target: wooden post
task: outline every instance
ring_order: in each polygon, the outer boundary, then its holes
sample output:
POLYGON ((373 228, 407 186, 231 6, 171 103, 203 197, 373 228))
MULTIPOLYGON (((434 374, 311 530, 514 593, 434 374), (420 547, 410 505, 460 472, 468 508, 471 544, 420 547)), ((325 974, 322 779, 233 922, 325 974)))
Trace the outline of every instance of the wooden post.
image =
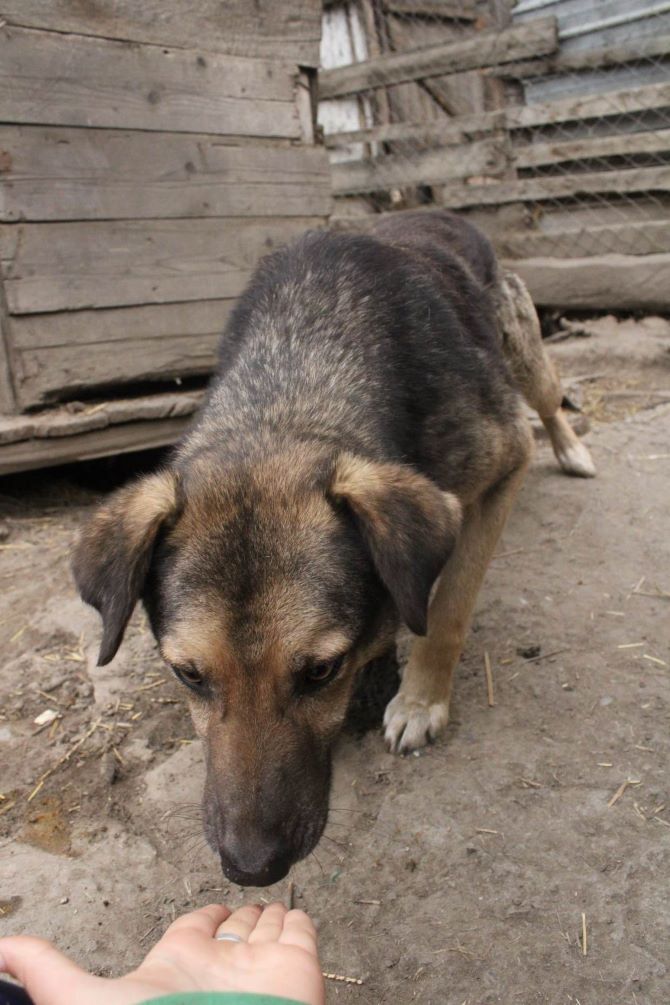
MULTIPOLYGON (((374 58, 383 54, 383 50, 378 31, 377 18, 374 0, 360 0, 369 55, 374 58)), ((389 98, 386 87, 382 87, 372 96, 373 106, 374 124, 388 125, 392 120, 389 98)))
POLYGON ((492 26, 498 29, 503 29, 510 26, 512 22, 511 5, 510 0, 489 0, 490 15, 492 26))
MULTIPOLYGON (((523 94, 521 85, 508 79, 491 77, 483 73, 485 109, 490 110, 504 109, 510 102, 512 89, 515 93, 515 100, 522 104, 523 94)), ((511 5, 510 0, 489 0, 490 15, 493 27, 501 31, 511 26, 512 22, 511 5)), ((496 135, 501 147, 506 150, 508 161, 506 168, 501 176, 508 180, 513 180, 517 178, 517 171, 513 161, 511 137, 508 130, 502 128, 496 135)))
POLYGON ((7 306, 1 268, 0 271, 0 414, 12 414, 17 411, 16 398, 14 387, 14 376, 12 372, 12 361, 10 349, 9 316, 7 306))
POLYGON ((307 145, 313 145, 315 141, 316 108, 317 104, 316 91, 316 71, 309 68, 301 68, 297 78, 296 103, 301 129, 303 143, 307 145))

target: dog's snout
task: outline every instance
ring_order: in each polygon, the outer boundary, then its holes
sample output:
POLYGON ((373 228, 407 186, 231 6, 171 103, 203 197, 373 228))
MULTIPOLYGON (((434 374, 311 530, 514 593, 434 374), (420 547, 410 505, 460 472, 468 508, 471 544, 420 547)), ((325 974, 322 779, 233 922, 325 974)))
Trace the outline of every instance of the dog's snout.
POLYGON ((282 848, 275 842, 259 837, 248 836, 243 840, 233 836, 227 839, 219 850, 223 872, 230 881, 242 886, 267 886, 279 881, 286 876, 294 859, 290 852, 282 848))
POLYGON ((293 864, 309 855, 317 843, 326 824, 330 783, 330 751, 320 752, 307 731, 300 732, 291 721, 268 718, 271 724, 262 735, 263 741, 259 751, 258 730, 250 734, 242 717, 236 719, 229 713, 225 723, 216 723, 208 735, 208 768, 203 807, 207 838, 211 848, 219 855, 223 872, 228 879, 242 886, 268 886, 284 878, 293 864))

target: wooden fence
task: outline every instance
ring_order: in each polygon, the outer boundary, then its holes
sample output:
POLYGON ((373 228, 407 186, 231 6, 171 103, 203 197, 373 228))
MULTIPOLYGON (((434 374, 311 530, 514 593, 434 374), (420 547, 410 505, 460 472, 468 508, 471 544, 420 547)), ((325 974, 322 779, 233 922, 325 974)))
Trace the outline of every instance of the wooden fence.
POLYGON ((624 17, 637 25, 627 37, 619 30, 625 14, 609 11, 611 0, 579 9, 571 0, 524 0, 520 20, 502 3, 390 3, 385 0, 370 0, 375 16, 364 23, 376 35, 366 60, 320 74, 320 94, 331 102, 356 93, 365 97, 368 116, 363 127, 325 134, 333 159, 333 182, 339 225, 367 226, 366 214, 420 204, 447 206, 469 215, 489 233, 499 253, 525 277, 538 304, 562 307, 668 310, 670 300, 670 22, 645 0, 634 0, 624 17), (401 17, 405 25, 404 35, 387 29, 401 17), (551 10, 562 16, 543 16, 551 10))

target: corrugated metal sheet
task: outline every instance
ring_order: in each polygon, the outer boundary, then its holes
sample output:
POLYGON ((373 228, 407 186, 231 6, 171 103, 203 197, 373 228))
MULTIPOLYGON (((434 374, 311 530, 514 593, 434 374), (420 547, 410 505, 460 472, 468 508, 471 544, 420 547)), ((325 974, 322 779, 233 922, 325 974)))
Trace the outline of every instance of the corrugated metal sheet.
POLYGON ((522 16, 540 12, 556 16, 559 23, 559 34, 561 38, 568 38, 574 35, 597 31, 619 24, 627 24, 670 11, 670 3, 666 0, 523 0, 514 7, 513 18, 521 20, 522 16))
MULTIPOLYGON (((670 0, 520 0, 513 10, 514 21, 525 21, 539 16, 551 14, 556 17, 562 54, 584 53, 629 44, 633 41, 651 36, 670 35, 670 0)), ((538 78, 526 81, 524 86, 525 98, 529 104, 590 93, 597 93, 661 82, 670 78, 670 50, 665 61, 658 58, 620 67, 538 78)))
POLYGON ((640 86, 668 82, 670 71, 667 63, 655 63, 650 61, 642 65, 628 66, 597 70, 578 74, 556 75, 524 81, 525 98, 529 104, 537 103, 587 94, 598 94, 640 86))

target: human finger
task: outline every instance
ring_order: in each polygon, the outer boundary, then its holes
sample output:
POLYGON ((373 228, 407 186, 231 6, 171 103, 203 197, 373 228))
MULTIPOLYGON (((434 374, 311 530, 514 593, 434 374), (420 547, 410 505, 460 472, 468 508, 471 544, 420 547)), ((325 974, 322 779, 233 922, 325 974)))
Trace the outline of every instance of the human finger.
POLYGON ((210 938, 214 935, 218 926, 226 920, 231 914, 230 908, 220 904, 211 904, 181 916, 174 921, 166 931, 165 935, 188 931, 200 933, 210 938))
POLYGON ((255 928, 262 912, 262 908, 257 905, 246 905, 236 910, 221 924, 216 928, 215 937, 216 938, 224 934, 229 935, 236 935, 243 941, 247 941, 255 928))
POLYGON ((283 929, 284 918, 287 912, 287 908, 282 904, 278 902, 272 904, 265 908, 249 938, 249 943, 270 942, 278 942, 283 929))
POLYGON ((23 936, 0 939, 0 972, 5 972, 20 981, 37 1005, 69 1005, 80 992, 98 982, 47 941, 39 938, 23 936))
POLYGON ((317 934, 313 923, 306 913, 298 909, 294 909, 287 912, 283 920, 283 928, 279 940, 280 944, 297 946, 317 956, 317 934))

